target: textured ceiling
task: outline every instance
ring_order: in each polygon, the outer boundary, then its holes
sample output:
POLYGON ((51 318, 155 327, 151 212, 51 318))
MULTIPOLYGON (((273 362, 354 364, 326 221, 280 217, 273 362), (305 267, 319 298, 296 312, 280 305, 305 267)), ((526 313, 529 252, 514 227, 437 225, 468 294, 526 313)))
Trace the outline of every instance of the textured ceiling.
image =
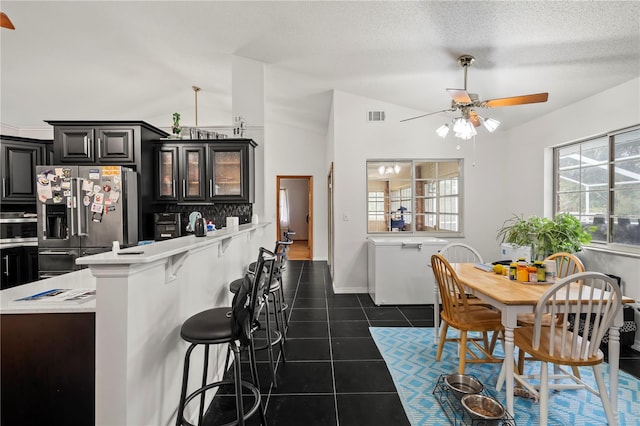
POLYGON ((480 1, 284 2, 147 1, 73 2, 2 1, 0 7, 16 25, 16 31, 1 30, 1 123, 23 128, 43 126, 43 119, 141 119, 162 127, 169 126, 173 111, 182 111, 187 125, 194 108, 192 84, 203 88, 198 96, 200 125, 222 125, 231 123, 231 59, 233 54, 267 63, 267 102, 284 111, 291 111, 291 121, 307 120, 319 129, 326 127, 332 88, 428 112, 449 108, 450 98, 444 88, 463 88, 463 73, 455 59, 462 54, 473 54, 478 60, 469 70, 468 89, 486 99, 542 92, 551 94, 547 103, 493 109, 490 115, 503 122, 504 128, 512 127, 640 76, 640 2, 586 1, 541 2, 480 1))

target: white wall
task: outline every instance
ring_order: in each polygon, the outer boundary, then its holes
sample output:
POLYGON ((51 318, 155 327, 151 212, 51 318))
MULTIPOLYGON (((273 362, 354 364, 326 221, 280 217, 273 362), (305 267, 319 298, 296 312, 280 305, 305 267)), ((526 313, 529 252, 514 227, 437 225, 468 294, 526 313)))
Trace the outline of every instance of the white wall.
MULTIPOLYGON (((275 223, 276 219, 276 175, 309 175, 313 176, 313 252, 314 260, 327 260, 327 202, 326 177, 328 171, 325 166, 325 144, 326 130, 321 131, 311 126, 306 126, 291 115, 287 109, 283 109, 272 102, 267 102, 265 109, 264 175, 256 177, 258 183, 263 178, 264 194, 264 210, 266 220, 275 223)), ((269 91, 275 90, 273 85, 266 85, 266 97, 270 96, 269 91)), ((291 108, 295 110, 295 103, 292 102, 291 108)), ((274 239, 278 237, 274 234, 274 239)))
POLYGON ((366 292, 367 282, 367 263, 366 248, 367 240, 366 217, 366 159, 464 158, 464 181, 465 237, 457 241, 467 241, 482 251, 489 252, 496 244, 495 237, 496 231, 504 220, 501 216, 500 198, 504 192, 504 173, 501 166, 504 160, 500 138, 489 134, 479 134, 476 139, 475 157, 472 142, 468 141, 461 144, 461 149, 457 151, 455 138, 440 139, 434 131, 446 118, 428 118, 401 123, 401 119, 421 114, 420 112, 376 100, 336 91, 334 95, 333 114, 333 142, 335 181, 335 225, 334 288, 336 292, 366 292), (367 110, 382 110, 386 112, 386 121, 381 123, 367 123, 366 115, 367 110))

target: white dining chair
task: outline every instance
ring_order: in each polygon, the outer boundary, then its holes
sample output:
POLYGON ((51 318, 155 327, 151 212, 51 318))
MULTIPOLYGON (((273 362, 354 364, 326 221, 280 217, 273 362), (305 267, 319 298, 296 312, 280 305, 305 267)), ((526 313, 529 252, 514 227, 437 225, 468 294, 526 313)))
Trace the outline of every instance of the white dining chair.
POLYGON ((600 365, 604 360, 604 355, 600 348, 602 340, 622 306, 622 295, 616 280, 598 272, 580 272, 559 280, 547 290, 537 304, 534 311, 534 325, 518 327, 514 332, 514 340, 517 347, 541 363, 539 374, 514 374, 514 378, 528 390, 539 398, 540 416, 540 426, 547 426, 549 394, 550 390, 577 389, 585 389, 600 397, 609 425, 616 425, 614 410, 611 404, 600 365), (591 366, 597 385, 597 390, 563 367, 591 366), (570 327, 568 320, 552 321, 545 325, 545 318, 564 318, 571 309, 575 312, 574 326, 570 327), (587 299, 588 303, 576 304, 569 299, 587 299), (548 369, 548 363, 554 364, 554 372, 550 375, 548 369), (580 336, 579 329, 585 330, 586 336, 580 336), (578 325, 584 321, 584 326, 578 325))

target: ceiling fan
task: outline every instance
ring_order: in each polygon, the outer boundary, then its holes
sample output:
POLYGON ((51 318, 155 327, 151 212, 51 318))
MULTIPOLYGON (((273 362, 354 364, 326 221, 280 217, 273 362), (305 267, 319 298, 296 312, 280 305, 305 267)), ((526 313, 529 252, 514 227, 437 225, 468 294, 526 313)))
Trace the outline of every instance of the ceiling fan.
POLYGON ((0 12, 0 27, 9 29, 14 31, 15 27, 9 18, 4 12, 0 12))
POLYGON ((457 136, 463 139, 467 139, 476 134, 474 127, 479 127, 482 123, 490 131, 495 130, 500 123, 496 120, 490 119, 486 120, 477 114, 475 108, 490 108, 519 105, 524 104, 546 102, 548 98, 548 93, 541 93, 486 100, 481 100, 478 94, 467 92, 467 72, 469 67, 475 62, 475 58, 470 55, 461 55, 457 61, 464 70, 464 89, 454 89, 450 88, 446 89, 452 98, 451 107, 446 109, 425 114, 401 120, 401 122, 412 120, 444 112, 454 112, 460 110, 462 115, 461 117, 455 119, 449 124, 443 126, 437 130, 438 134, 443 137, 448 133, 450 127, 454 128, 457 136))

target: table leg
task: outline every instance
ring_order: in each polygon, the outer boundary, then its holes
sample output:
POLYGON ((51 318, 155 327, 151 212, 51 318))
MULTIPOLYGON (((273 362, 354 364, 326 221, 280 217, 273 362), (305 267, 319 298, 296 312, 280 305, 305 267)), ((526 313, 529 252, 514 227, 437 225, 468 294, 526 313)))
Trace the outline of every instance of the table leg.
POLYGON ((505 353, 502 370, 500 376, 504 375, 506 386, 505 393, 506 391, 506 399, 507 411, 512 415, 514 415, 514 354, 515 350, 514 341, 514 329, 510 327, 505 327, 504 334, 504 351, 505 353))
POLYGON ((610 379, 609 396, 613 412, 615 416, 616 424, 618 424, 619 420, 618 403, 619 369, 620 343, 620 335, 618 326, 612 326, 609 330, 608 353, 608 358, 610 370, 610 379))

